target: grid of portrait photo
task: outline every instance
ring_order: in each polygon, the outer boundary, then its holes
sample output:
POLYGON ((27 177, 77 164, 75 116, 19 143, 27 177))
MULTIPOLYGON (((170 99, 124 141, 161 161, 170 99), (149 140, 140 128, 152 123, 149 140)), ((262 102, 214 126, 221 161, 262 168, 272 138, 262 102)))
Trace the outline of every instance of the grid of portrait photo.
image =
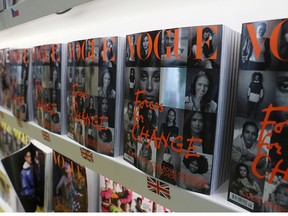
POLYGON ((68 43, 68 50, 67 59, 68 63, 67 74, 67 100, 68 136, 83 145, 93 150, 107 155, 114 156, 115 136, 115 115, 116 93, 117 59, 118 37, 112 37, 110 38, 96 38, 72 42, 68 43))
POLYGON ((220 67, 222 30, 221 26, 201 26, 199 27, 188 27, 138 33, 126 36, 126 52, 125 61, 126 65, 124 73, 125 84, 124 105, 124 160, 132 164, 147 174, 158 178, 173 185, 209 195, 216 125, 220 76, 220 67))
POLYGON ((33 87, 34 119, 37 124, 57 134, 61 134, 61 122, 63 119, 61 113, 61 90, 63 85, 61 81, 62 68, 62 49, 63 49, 61 44, 53 44, 49 45, 45 45, 34 47, 32 53, 32 67, 33 87))
POLYGON ((287 19, 263 21, 243 24, 241 45, 240 52, 240 68, 237 89, 237 106, 234 127, 234 135, 231 158, 232 165, 229 188, 229 195, 228 200, 250 211, 279 212, 288 211, 288 190, 287 167, 288 163, 287 156, 288 150, 287 146, 288 130, 287 124, 288 114, 288 66, 287 62, 288 50, 288 24, 287 19))

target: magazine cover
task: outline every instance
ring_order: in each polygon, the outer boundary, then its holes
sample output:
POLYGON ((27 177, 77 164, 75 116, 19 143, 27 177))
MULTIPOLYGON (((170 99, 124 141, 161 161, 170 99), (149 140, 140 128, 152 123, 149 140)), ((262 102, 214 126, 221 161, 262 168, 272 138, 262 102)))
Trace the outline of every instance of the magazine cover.
POLYGON ((9 49, 1 49, 0 52, 0 67, 1 91, 0 90, 1 98, 1 105, 5 108, 9 110, 11 109, 11 90, 10 79, 9 60, 9 49))
POLYGON ((288 52, 288 19, 280 19, 246 23, 242 25, 242 33, 240 55, 240 67, 237 91, 237 104, 236 115, 234 125, 234 137, 231 156, 231 171, 228 195, 228 200, 233 203, 242 207, 249 211, 258 212, 288 212, 288 175, 287 171, 288 163, 288 146, 287 148, 288 132, 287 122, 288 116, 288 96, 287 92, 288 76, 288 66, 287 62, 288 52))
POLYGON ((16 129, 11 127, 10 125, 3 121, 1 121, 0 126, 0 158, 2 159, 8 156, 17 151, 28 144, 29 142, 29 136, 26 134, 16 129))
POLYGON ((100 212, 131 212, 153 212, 153 201, 150 200, 140 195, 120 184, 105 177, 100 175, 100 199, 99 197, 100 203, 100 212))
POLYGON ((55 212, 88 212, 87 180, 85 167, 78 164, 66 157, 55 151, 53 151, 53 200, 54 206, 53 208, 55 212))
POLYGON ((30 49, 11 49, 13 50, 9 50, 9 67, 10 77, 12 89, 12 98, 11 107, 13 115, 19 119, 23 121, 28 121, 28 94, 28 81, 30 58, 30 49))
POLYGON ((12 185, 6 172, 3 166, 2 162, 0 162, 0 183, 1 181, 0 188, 0 196, 5 203, 14 211, 17 211, 17 196, 12 185))
POLYGON ((121 123, 122 115, 116 115, 116 113, 121 113, 122 105, 122 87, 123 83, 121 53, 123 41, 118 37, 109 37, 105 38, 96 38, 72 42, 68 43, 68 50, 67 59, 68 63, 67 74, 67 105, 68 136, 88 148, 100 153, 111 156, 116 156, 120 154, 120 142, 115 142, 120 138, 122 128, 121 123))
POLYGON ((173 211, 159 204, 155 203, 154 204, 154 212, 161 213, 173 213, 173 211))
POLYGON ((0 126, 0 134, 1 138, 0 142, 0 155, 1 159, 2 159, 13 153, 15 150, 15 148, 13 140, 13 128, 5 122, 3 121, 1 121, 0 126))
MULTIPOLYGON (((62 96, 66 91, 64 85, 66 84, 62 82, 62 73, 64 77, 64 69, 62 63, 67 58, 63 56, 65 52, 62 44, 53 44, 49 45, 45 45, 39 46, 33 48, 32 56, 33 92, 33 103, 34 121, 41 126, 55 133, 59 134, 63 133, 64 129, 61 130, 61 123, 65 121, 65 114, 61 114, 61 109, 66 103, 62 100, 62 96)), ((63 96, 64 100, 65 96, 63 96)))
POLYGON ((51 198, 51 194, 49 191, 49 185, 51 182, 51 173, 52 153, 51 149, 36 141, 37 140, 32 140, 29 144, 13 154, 3 159, 2 160, 3 165, 21 202, 23 207, 26 212, 41 212, 49 210, 49 195, 51 198))
POLYGON ((0 126, 0 158, 2 159, 17 151, 27 145, 29 142, 30 141, 29 136, 21 131, 17 130, 16 128, 12 128, 10 125, 3 121, 1 121, 0 126))
POLYGON ((229 112, 227 100, 231 97, 230 93, 232 83, 226 81, 234 75, 233 69, 229 65, 229 61, 233 61, 233 47, 237 40, 234 32, 221 25, 202 26, 168 29, 131 34, 126 36, 126 65, 124 73, 125 84, 124 105, 124 160, 132 164, 147 174, 158 178, 170 184, 201 193, 208 194, 216 189, 222 181, 218 180, 228 164, 223 164, 217 167, 219 160, 229 153, 224 145, 228 139, 225 135, 229 127, 222 122, 227 121, 229 112), (214 167, 212 179, 212 163, 214 167))

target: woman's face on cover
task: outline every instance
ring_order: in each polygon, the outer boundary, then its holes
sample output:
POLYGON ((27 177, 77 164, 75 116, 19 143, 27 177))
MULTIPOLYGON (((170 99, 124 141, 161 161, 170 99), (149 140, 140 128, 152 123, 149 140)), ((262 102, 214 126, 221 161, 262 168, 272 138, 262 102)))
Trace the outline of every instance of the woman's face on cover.
POLYGON ((209 79, 208 81, 207 77, 203 76, 201 76, 197 79, 195 87, 196 96, 202 97, 207 93, 209 86, 209 79))
POLYGON ((247 171, 246 167, 242 166, 240 166, 239 169, 239 174, 241 178, 245 178, 247 175, 247 171))
POLYGON ((159 96, 160 78, 160 72, 159 68, 147 67, 143 67, 145 68, 141 68, 140 75, 140 89, 146 91, 141 97, 146 100, 155 102, 158 101, 159 96))
POLYGON ((147 112, 147 115, 148 121, 152 121, 153 115, 153 111, 149 109, 147 112))
POLYGON ((200 113, 198 112, 194 114, 191 118, 190 126, 192 131, 195 133, 198 133, 202 132, 204 124, 204 122, 203 115, 200 113))
POLYGON ((103 130, 102 134, 101 138, 102 136, 102 141, 105 142, 107 141, 107 136, 106 131, 105 133, 103 130))
POLYGON ((176 113, 172 110, 171 109, 168 113, 168 120, 169 122, 173 122, 176 118, 176 113))
POLYGON ((146 34, 143 39, 142 44, 144 50, 147 50, 149 46, 149 42, 148 37, 146 34))
POLYGON ((102 111, 103 114, 107 114, 108 112, 108 102, 106 98, 105 97, 102 101, 101 105, 102 111))
POLYGON ((70 173, 71 171, 71 167, 69 163, 67 162, 65 162, 64 168, 65 166, 65 171, 66 173, 70 173))
MULTIPOLYGON (((275 106, 283 106, 287 107, 288 105, 288 72, 278 72, 277 78, 276 80, 277 84, 276 82, 275 102, 275 106)), ((288 111, 281 111, 279 112, 275 112, 276 116, 277 116, 277 120, 282 122, 287 120, 288 118, 288 111)))
POLYGON ((105 72, 104 76, 103 77, 103 86, 107 88, 108 87, 110 83, 111 77, 109 73, 110 72, 105 72))

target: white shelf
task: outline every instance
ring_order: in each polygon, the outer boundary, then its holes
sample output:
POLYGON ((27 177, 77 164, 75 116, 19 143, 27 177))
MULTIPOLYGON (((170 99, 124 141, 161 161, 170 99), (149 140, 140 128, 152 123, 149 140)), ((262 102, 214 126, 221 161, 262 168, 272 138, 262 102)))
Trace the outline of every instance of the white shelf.
POLYGON ((41 17, 54 13, 63 11, 78 5, 84 3, 91 1, 92 0, 26 0, 24 1, 19 3, 12 6, 12 7, 8 8, 0 13, 0 31, 17 25, 22 24, 41 17), (13 16, 12 14, 12 10, 19 15, 13 16))
POLYGON ((115 158, 103 155, 90 151, 93 156, 93 163, 87 160, 82 158, 80 148, 84 147, 77 143, 65 135, 59 135, 42 128, 33 122, 23 122, 17 119, 8 111, 1 107, 0 110, 0 120, 2 120, 9 124, 10 126, 22 131, 31 137, 43 143, 51 148, 67 157, 68 157, 92 170, 113 180, 156 202, 176 212, 218 212, 245 211, 245 210, 227 201, 227 182, 220 187, 214 194, 209 196, 188 191, 170 185, 170 193, 171 199, 169 200, 149 191, 147 188, 147 175, 137 169, 123 160, 121 156, 115 158), (45 140, 43 137, 43 132, 49 135, 50 141, 45 140))

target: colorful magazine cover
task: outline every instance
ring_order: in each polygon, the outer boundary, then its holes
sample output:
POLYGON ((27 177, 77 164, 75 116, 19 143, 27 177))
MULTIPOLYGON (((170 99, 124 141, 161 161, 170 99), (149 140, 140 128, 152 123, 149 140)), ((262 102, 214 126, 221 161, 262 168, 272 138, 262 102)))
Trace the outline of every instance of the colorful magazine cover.
POLYGON ((256 212, 288 212, 288 172, 287 174, 288 160, 287 158, 288 152, 287 142, 288 138, 288 128, 287 123, 288 115, 288 96, 287 92, 288 76, 288 66, 287 62, 288 50, 288 19, 279 19, 244 23, 242 26, 242 32, 240 54, 240 68, 237 89, 237 106, 234 127, 234 137, 231 156, 231 171, 228 195, 228 200, 233 203, 244 208, 249 211, 256 212))
POLYGON ((9 62, 8 64, 12 89, 12 100, 11 104, 12 114, 19 119, 23 121, 28 121, 29 114, 28 109, 28 85, 29 81, 28 79, 30 64, 30 49, 11 49, 8 56, 9 62))
POLYGON ((232 83, 226 81, 235 74, 229 65, 229 61, 233 61, 232 47, 237 39, 234 32, 221 25, 211 25, 168 29, 131 34, 126 36, 126 65, 124 73, 125 84, 124 105, 124 160, 132 164, 147 174, 158 178, 170 184, 201 193, 210 194, 222 182, 219 178, 228 165, 223 164, 219 166, 214 165, 212 171, 212 165, 228 154, 225 144, 228 139, 225 135, 229 127, 222 122, 227 121, 229 110, 228 101, 232 87, 232 83))
POLYGON ((120 112, 122 107, 122 75, 121 52, 123 41, 118 37, 108 37, 106 38, 96 38, 71 42, 67 44, 68 49, 67 58, 68 63, 67 74, 67 109, 68 131, 68 136, 88 148, 100 153, 111 156, 116 156, 120 154, 120 143, 116 142, 121 134, 121 115, 115 115, 120 112))
POLYGON ((159 204, 155 203, 154 204, 154 212, 161 213, 173 213, 173 211, 159 204))
POLYGON ((34 140, 24 147, 18 151, 7 157, 2 160, 3 165, 18 196, 23 207, 26 212, 39 212, 48 211, 49 203, 49 185, 51 182, 51 178, 49 178, 49 173, 51 174, 50 166, 51 168, 52 150, 42 144, 41 144, 34 140))
POLYGON ((84 167, 78 164, 66 157, 55 151, 53 151, 53 198, 54 208, 53 208, 55 212, 88 212, 88 196, 86 171, 84 167))
POLYGON ((105 177, 100 175, 100 212, 131 212, 153 212, 153 201, 150 200, 140 195, 120 184, 105 177))
POLYGON ((63 70, 62 61, 64 61, 63 50, 64 49, 62 44, 53 44, 49 45, 45 45, 34 47, 32 57, 33 91, 34 119, 36 123, 45 128, 53 132, 60 134, 62 133, 61 128, 61 122, 65 120, 64 115, 61 114, 61 107, 64 105, 61 99, 61 95, 63 95, 67 91, 63 87, 62 78, 63 70), (63 91, 60 90, 63 88, 63 91))

